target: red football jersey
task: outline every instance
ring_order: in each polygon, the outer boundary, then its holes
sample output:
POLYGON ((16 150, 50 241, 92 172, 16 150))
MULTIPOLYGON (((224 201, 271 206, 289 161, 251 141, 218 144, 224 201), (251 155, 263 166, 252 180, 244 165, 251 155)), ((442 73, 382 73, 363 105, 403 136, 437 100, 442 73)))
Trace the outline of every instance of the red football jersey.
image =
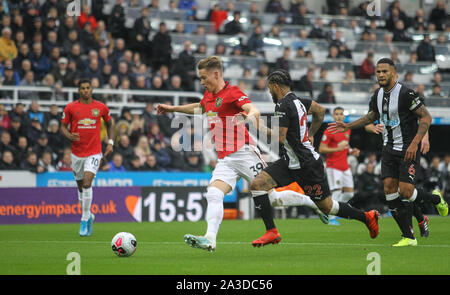
POLYGON ((243 105, 251 102, 247 96, 237 86, 233 86, 226 82, 224 88, 214 95, 211 92, 205 91, 203 99, 200 102, 204 109, 216 148, 218 155, 220 159, 240 149, 244 144, 253 143, 244 124, 235 125, 232 121, 235 115, 243 111, 242 108, 243 105))
MULTIPOLYGON (((341 171, 345 171, 349 168, 348 161, 347 156, 348 158, 348 149, 336 152, 328 153, 326 157, 326 168, 333 168, 341 171)), ((341 132, 334 134, 329 133, 327 129, 326 129, 323 135, 322 139, 322 143, 326 144, 329 148, 336 148, 340 142, 345 141, 349 142, 350 138, 351 130, 347 130, 346 132, 341 132)))
POLYGON ((79 99, 67 105, 64 110, 61 123, 70 124, 70 133, 79 133, 80 139, 79 141, 72 141, 72 153, 79 157, 86 157, 92 155, 102 153, 101 138, 101 117, 105 122, 109 122, 111 118, 108 107, 104 104, 96 100, 92 100, 91 104, 83 104, 79 99))

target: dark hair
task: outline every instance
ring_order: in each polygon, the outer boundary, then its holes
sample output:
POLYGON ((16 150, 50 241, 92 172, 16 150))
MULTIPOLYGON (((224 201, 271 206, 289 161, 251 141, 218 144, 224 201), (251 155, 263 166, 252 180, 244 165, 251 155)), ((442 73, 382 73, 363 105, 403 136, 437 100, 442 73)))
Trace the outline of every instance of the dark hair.
POLYGON ((283 69, 277 69, 269 74, 267 78, 268 83, 273 83, 286 86, 291 87, 292 81, 289 72, 283 69))
POLYGON ((388 58, 382 58, 377 62, 377 66, 379 64, 388 64, 396 69, 396 68, 395 64, 392 59, 388 58))
POLYGON ((333 109, 333 113, 338 110, 340 110, 344 111, 344 108, 339 106, 337 107, 336 107, 333 109))
POLYGON ((90 79, 86 78, 80 78, 79 82, 78 83, 78 87, 82 87, 80 86, 85 83, 89 83, 90 86, 91 84, 91 83, 90 79))

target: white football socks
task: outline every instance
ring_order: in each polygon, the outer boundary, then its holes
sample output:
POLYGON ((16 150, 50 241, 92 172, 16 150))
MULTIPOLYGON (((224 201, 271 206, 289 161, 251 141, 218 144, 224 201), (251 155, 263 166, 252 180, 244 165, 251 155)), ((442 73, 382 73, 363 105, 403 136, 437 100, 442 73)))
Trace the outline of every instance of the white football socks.
POLYGON ((282 205, 285 206, 306 206, 315 210, 319 210, 316 204, 307 196, 291 190, 277 191, 274 188, 270 194, 269 193, 269 198, 271 202, 272 205, 278 199, 281 200, 282 205))
POLYGON ((83 188, 82 197, 82 215, 81 219, 82 221, 86 221, 90 218, 91 212, 91 207, 93 196, 93 192, 92 187, 88 187, 90 188, 83 188))
POLYGON ((206 195, 207 203, 206 216, 207 226, 207 230, 205 235, 208 239, 214 243, 216 242, 216 237, 221 223, 223 218, 224 212, 224 208, 223 203, 224 193, 219 189, 215 187, 209 187, 206 195))

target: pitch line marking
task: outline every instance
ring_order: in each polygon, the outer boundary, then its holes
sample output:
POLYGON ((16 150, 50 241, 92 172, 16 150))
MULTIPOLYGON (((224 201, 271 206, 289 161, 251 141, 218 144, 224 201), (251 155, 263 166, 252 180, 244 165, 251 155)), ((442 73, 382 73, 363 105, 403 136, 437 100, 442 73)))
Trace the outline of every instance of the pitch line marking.
MULTIPOLYGON (((391 247, 391 244, 370 244, 348 243, 324 243, 302 242, 283 242, 279 244, 282 245, 307 246, 342 246, 357 247, 361 247, 382 246, 391 247)), ((6 243, 20 243, 24 244, 29 243, 42 243, 65 244, 109 244, 109 242, 95 241, 51 241, 41 240, 43 241, 35 240, 0 240, 1 242, 6 243)), ((165 241, 159 242, 150 242, 141 242, 138 244, 142 244, 155 245, 160 244, 173 245, 184 244, 184 242, 165 241)), ((244 241, 236 241, 232 242, 220 242, 217 244, 230 245, 251 245, 250 241, 242 242, 244 241)), ((450 248, 450 245, 445 244, 441 245, 420 245, 419 243, 418 247, 425 247, 446 248, 450 248)))

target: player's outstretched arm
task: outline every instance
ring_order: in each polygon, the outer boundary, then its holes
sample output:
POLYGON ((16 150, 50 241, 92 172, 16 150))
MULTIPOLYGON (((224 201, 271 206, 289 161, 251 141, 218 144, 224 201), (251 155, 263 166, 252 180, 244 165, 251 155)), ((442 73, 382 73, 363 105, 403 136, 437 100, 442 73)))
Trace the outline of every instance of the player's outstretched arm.
POLYGON ((157 107, 157 114, 159 115, 164 113, 173 112, 178 112, 188 114, 202 114, 204 111, 203 106, 199 103, 193 103, 191 104, 182 105, 178 106, 175 106, 163 104, 159 104, 157 107))
POLYGON ((253 123, 257 129, 259 129, 260 123, 260 111, 251 103, 247 103, 241 106, 245 113, 245 119, 253 123))
POLYGON ((336 133, 340 132, 344 132, 350 129, 355 129, 360 128, 372 123, 378 119, 379 119, 379 113, 375 112, 371 110, 364 116, 350 123, 338 122, 330 123, 328 129, 329 132, 333 134, 336 133))
POLYGON ((309 138, 313 138, 315 134, 319 129, 323 121, 326 109, 319 104, 314 101, 312 101, 311 105, 308 111, 308 114, 312 114, 312 119, 311 124, 309 128, 309 138))

